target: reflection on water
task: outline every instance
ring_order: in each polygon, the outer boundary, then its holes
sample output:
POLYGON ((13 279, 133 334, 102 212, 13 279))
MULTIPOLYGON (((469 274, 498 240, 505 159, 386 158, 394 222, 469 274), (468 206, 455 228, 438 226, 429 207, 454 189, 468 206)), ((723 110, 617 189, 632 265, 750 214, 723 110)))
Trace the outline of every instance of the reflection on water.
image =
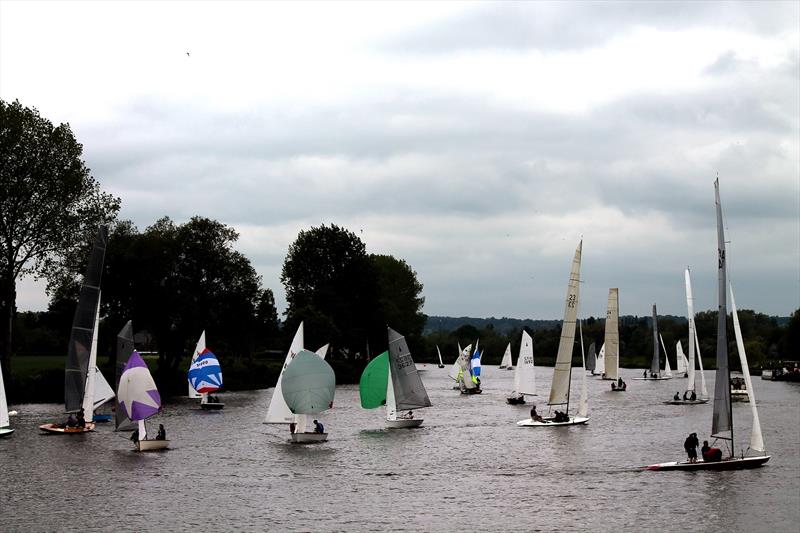
MULTIPOLYGON (((93 434, 70 436, 39 435, 37 425, 60 415, 60 405, 15 405, 22 413, 11 422, 17 430, 11 438, 0 440, 0 509, 3 531, 77 530, 248 531, 281 530, 479 530, 484 531, 619 530, 796 531, 800 516, 800 428, 797 422, 800 388, 792 383, 755 382, 766 445, 773 458, 765 468, 738 472, 653 473, 640 471, 640 465, 683 458, 682 442, 690 431, 708 439, 712 406, 669 406, 659 403, 684 387, 683 379, 658 382, 629 381, 628 393, 610 393, 609 383, 589 378, 591 420, 587 426, 552 428, 518 428, 515 422, 528 416, 530 405, 506 406, 514 373, 483 366, 483 395, 463 396, 452 390, 446 369, 429 368, 422 376, 435 407, 414 412, 426 420, 419 430, 385 430, 383 409, 361 410, 356 386, 339 386, 334 409, 321 416, 331 440, 311 447, 290 444, 288 427, 261 424, 272 390, 224 394, 226 410, 206 413, 184 398, 170 404, 154 422, 165 424, 173 448, 165 453, 141 454, 132 452, 128 433, 116 433, 101 424, 93 434)), ((746 404, 733 405, 738 449, 749 441, 750 411, 746 404)), ((552 368, 536 368, 541 393, 547 394, 552 368)), ((545 395, 534 398, 541 412, 547 412, 545 395)), ((625 370, 624 377, 638 376, 637 370, 625 370)))

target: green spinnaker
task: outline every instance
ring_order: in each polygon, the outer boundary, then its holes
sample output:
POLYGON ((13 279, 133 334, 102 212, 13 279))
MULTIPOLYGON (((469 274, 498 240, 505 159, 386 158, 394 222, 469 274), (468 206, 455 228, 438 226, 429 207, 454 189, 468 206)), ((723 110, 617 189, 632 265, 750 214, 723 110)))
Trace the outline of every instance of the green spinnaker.
POLYGON ((362 408, 371 409, 385 405, 389 371, 389 356, 387 350, 373 359, 365 368, 360 379, 359 389, 362 408))

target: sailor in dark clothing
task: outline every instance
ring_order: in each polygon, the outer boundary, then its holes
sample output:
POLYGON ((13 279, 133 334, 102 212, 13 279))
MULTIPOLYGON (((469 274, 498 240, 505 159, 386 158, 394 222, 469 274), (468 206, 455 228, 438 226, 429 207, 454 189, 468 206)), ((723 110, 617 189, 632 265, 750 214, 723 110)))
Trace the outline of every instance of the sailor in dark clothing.
POLYGON ((693 401, 695 401, 697 398, 695 391, 692 391, 690 396, 690 400, 693 401))
POLYGON ((674 401, 679 401, 680 399, 679 391, 678 393, 677 390, 673 398, 674 401))
POLYGON ((699 444, 699 441, 695 433, 691 433, 687 438, 684 443, 684 447, 687 453, 689 462, 694 464, 697 460, 697 451, 696 449, 699 444))
POLYGON ((86 424, 84 412, 84 408, 81 408, 79 412, 78 412, 76 424, 77 427, 84 428, 86 424))
POLYGON ((165 428, 164 428, 163 424, 159 424, 159 428, 157 433, 156 440, 166 440, 165 428))
POLYGON ((315 433, 324 433, 324 427, 318 420, 314 420, 313 422, 315 427, 315 433))
POLYGON ((139 441, 139 433, 138 429, 132 432, 130 439, 134 444, 137 444, 139 441))

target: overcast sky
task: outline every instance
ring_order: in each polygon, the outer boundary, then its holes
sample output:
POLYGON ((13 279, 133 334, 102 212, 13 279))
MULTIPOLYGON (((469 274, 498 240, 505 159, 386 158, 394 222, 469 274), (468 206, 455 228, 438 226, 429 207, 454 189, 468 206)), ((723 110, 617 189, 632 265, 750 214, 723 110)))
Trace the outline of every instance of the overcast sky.
MULTIPOLYGON (((280 312, 286 306, 279 274, 287 249, 300 230, 324 223, 345 226, 361 237, 369 251, 406 259, 423 283, 427 314, 561 318, 572 255, 583 236, 581 314, 604 317, 608 287, 620 287, 620 314, 648 315, 654 302, 662 314, 686 314, 682 270, 692 267, 697 311, 716 307, 716 244, 713 181, 719 175, 729 243, 729 267, 740 307, 786 316, 800 305, 800 2, 469 3, 81 2, 0 2, 0 7, 0 98, 35 107, 52 122, 68 122, 84 147, 84 158, 103 189, 122 198, 121 215, 143 229, 165 214, 180 223, 195 214, 215 218, 235 228, 241 235, 238 245, 275 293, 280 312)), ((18 285, 20 310, 45 309, 48 302, 41 285, 27 280, 18 285)))

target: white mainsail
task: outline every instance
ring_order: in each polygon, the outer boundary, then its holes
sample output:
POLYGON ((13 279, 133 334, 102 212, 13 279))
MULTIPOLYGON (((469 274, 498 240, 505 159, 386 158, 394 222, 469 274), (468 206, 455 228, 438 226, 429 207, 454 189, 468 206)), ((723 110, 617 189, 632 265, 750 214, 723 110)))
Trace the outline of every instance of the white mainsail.
POLYGON ((285 358, 284 364, 278 379, 266 414, 265 423, 280 424, 289 424, 295 422, 295 417, 285 401, 282 390, 282 378, 285 371, 295 356, 303 349, 304 343, 304 335, 303 324, 301 321, 285 358))
POLYGON ((0 365, 0 428, 7 428, 10 424, 9 412, 7 402, 4 386, 2 370, 0 365))
POLYGON ((737 347, 739 354, 742 371, 745 380, 745 384, 748 392, 752 415, 752 428, 751 433, 750 448, 759 452, 765 452, 765 447, 761 430, 752 381, 750 374, 737 311, 732 284, 729 284, 731 299, 731 308, 737 347))
POLYGON ((531 336, 523 329, 519 356, 517 362, 514 379, 514 390, 517 394, 530 395, 536 395, 534 358, 533 351, 533 342, 531 336))
POLYGON ((499 367, 501 369, 512 368, 512 360, 511 347, 511 343, 509 342, 505 351, 499 367))
POLYGON ((664 377, 672 377, 672 373, 668 355, 663 339, 663 335, 659 334, 659 338, 663 349, 665 354, 665 364, 664 377))
POLYGON ((700 351, 700 346, 696 328, 695 328, 694 332, 694 336, 697 354, 697 359, 699 368, 699 372, 701 380, 701 398, 708 398, 709 394, 708 393, 704 372, 701 354, 700 351))
POLYGON ((597 355, 596 364, 596 368, 605 370, 605 342, 601 347, 601 348, 597 355))
POLYGON ((83 398, 82 407, 84 414, 88 421, 92 421, 92 415, 94 408, 95 385, 96 381, 95 377, 97 370, 97 351, 98 339, 99 321, 100 299, 101 295, 98 291, 98 299, 95 316, 90 352, 83 398))
POLYGON ((585 355, 581 322, 579 322, 580 331, 581 347, 582 372, 581 373, 581 393, 578 410, 577 412, 580 417, 588 417, 588 395, 586 373, 585 355))
POLYGON ((568 409, 571 376, 572 356, 574 346, 576 322, 579 299, 580 265, 581 263, 582 239, 575 251, 572 263, 565 302, 565 309, 559 346, 552 378, 551 388, 548 405, 561 405, 566 404, 568 409))
POLYGON ((439 362, 439 367, 442 368, 444 367, 440 350, 437 344, 437 351, 439 362))
POLYGON ((619 336, 618 323, 619 313, 618 288, 610 288, 608 298, 607 315, 605 325, 605 335, 603 349, 607 346, 609 348, 603 353, 605 378, 615 380, 619 379, 619 336))
MULTIPOLYGON (((190 362, 189 369, 191 369, 193 365, 199 356, 206 348, 205 331, 203 331, 197 342, 192 356, 190 362)), ((197 399, 203 397, 203 395, 195 390, 189 382, 188 384, 188 394, 189 398, 197 399)))
POLYGON ((682 348, 681 342, 677 340, 676 346, 676 350, 677 366, 676 370, 679 375, 685 375, 688 369, 688 365, 687 360, 682 348))

